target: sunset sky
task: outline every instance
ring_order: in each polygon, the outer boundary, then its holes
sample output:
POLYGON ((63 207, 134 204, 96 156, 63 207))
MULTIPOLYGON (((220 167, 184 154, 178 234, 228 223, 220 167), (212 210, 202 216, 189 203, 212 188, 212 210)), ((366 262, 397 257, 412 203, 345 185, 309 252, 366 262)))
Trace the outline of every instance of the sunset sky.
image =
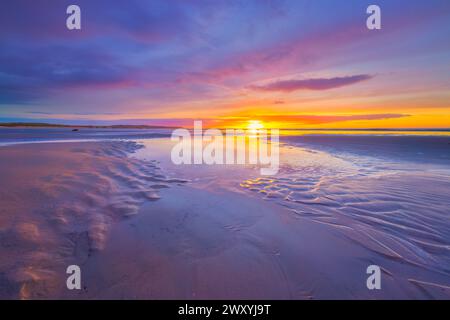
POLYGON ((160 0, 96 1, 17 0, 0 2, 0 122, 23 121, 92 124, 151 124, 188 126, 195 120, 205 120, 211 126, 239 126, 249 120, 259 120, 269 127, 292 128, 450 128, 450 0, 365 0, 221 1, 160 0), (69 4, 78 4, 82 11, 82 30, 66 30, 66 9, 69 4), (366 8, 371 4, 380 5, 382 12, 382 30, 367 30, 366 25, 366 8))

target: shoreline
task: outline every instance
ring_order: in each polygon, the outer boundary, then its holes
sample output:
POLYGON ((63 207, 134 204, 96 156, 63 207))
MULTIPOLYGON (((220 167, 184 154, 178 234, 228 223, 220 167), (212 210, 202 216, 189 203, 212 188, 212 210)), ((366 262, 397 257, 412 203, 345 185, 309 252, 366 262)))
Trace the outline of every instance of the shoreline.
POLYGON ((116 141, 58 143, 18 145, 0 149, 1 192, 0 237, 3 254, 0 258, 0 297, 8 299, 214 299, 293 299, 450 298, 450 288, 444 284, 449 279, 445 267, 439 267, 438 261, 447 261, 445 226, 438 232, 435 222, 440 216, 415 217, 409 221, 400 210, 409 196, 407 191, 425 183, 447 183, 432 176, 418 176, 415 181, 407 171, 404 175, 382 176, 362 171, 331 154, 291 147, 282 150, 290 163, 279 175, 267 180, 256 179, 248 168, 214 168, 194 167, 176 169, 164 166, 165 139, 149 139, 144 142, 116 141), (374 263, 383 265, 383 290, 375 292, 367 290, 365 283, 367 266, 374 263), (70 291, 65 288, 66 267, 71 264, 80 265, 82 272, 82 291, 70 291), (345 194, 339 191, 340 183, 347 187, 345 194), (389 194, 378 191, 398 187, 389 194), (360 181, 348 185, 347 177, 360 181), (299 168, 296 160, 300 155, 303 160, 299 168), (400 192, 403 198, 393 197, 400 192), (410 236, 403 228, 407 225, 410 236))
POLYGON ((142 161, 128 157, 140 147, 134 142, 108 142, 96 142, 18 145, 0 149, 0 156, 2 212, 0 220, 0 234, 3 252, 0 264, 2 289, 0 296, 4 298, 57 298, 64 288, 65 269, 60 269, 71 260, 87 259, 95 252, 102 250, 111 225, 115 222, 136 214, 141 204, 146 201, 155 201, 159 199, 159 190, 173 183, 160 174, 156 163, 142 161))

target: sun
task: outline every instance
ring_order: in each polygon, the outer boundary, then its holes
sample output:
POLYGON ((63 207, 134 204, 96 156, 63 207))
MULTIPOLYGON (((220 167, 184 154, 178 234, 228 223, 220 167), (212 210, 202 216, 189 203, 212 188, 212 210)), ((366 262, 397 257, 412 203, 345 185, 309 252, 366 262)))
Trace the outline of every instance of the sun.
POLYGON ((251 131, 257 131, 264 128, 264 124, 261 121, 257 120, 249 120, 247 124, 247 129, 251 131))

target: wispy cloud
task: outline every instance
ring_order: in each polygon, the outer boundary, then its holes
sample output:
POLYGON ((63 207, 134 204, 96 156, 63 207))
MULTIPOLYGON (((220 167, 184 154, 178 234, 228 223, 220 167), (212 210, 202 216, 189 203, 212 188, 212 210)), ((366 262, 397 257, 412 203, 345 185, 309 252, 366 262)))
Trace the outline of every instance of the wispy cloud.
POLYGON ((327 90, 341 87, 350 85, 371 79, 373 76, 365 74, 358 75, 346 76, 341 77, 327 78, 316 78, 296 80, 285 80, 273 82, 265 85, 255 85, 249 87, 252 89, 262 91, 270 91, 291 92, 299 90, 327 90))
POLYGON ((377 120, 390 119, 401 118, 411 116, 407 114, 401 114, 389 113, 387 114, 369 114, 347 115, 276 115, 258 116, 258 119, 266 121, 272 121, 293 123, 314 124, 320 124, 329 123, 350 121, 367 120, 377 120))
MULTIPOLYGON (((442 108, 446 95, 436 91, 437 87, 447 89, 447 68, 449 51, 446 31, 450 26, 450 2, 443 0, 410 0, 407 7, 394 1, 378 0, 384 11, 398 18, 385 20, 390 23, 378 32, 367 30, 364 19, 367 1, 349 1, 341 2, 300 0, 266 1, 235 1, 135 0, 111 4, 108 0, 76 0, 82 9, 82 30, 67 30, 65 24, 67 1, 43 1, 16 0, 0 2, 1 39, 0 62, 0 114, 10 117, 83 118, 108 120, 152 117, 165 118, 240 115, 249 110, 259 113, 291 114, 295 111, 310 114, 353 114, 354 109, 362 113, 404 112, 414 114, 418 108, 442 108), (282 97, 285 93, 314 89, 314 93, 301 99, 282 97), (348 89, 337 96, 325 90, 341 87, 348 89), (415 87, 421 89, 421 98, 417 100, 415 87), (279 79, 273 83, 266 79, 279 79), (368 81, 375 76, 377 81, 368 81)), ((316 118, 302 118, 314 122, 316 118)))

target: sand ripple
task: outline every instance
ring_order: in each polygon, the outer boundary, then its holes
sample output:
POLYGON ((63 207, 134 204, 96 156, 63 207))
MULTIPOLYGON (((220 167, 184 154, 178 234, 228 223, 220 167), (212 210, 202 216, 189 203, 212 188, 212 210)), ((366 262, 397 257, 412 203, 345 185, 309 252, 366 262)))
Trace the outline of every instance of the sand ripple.
POLYGON ((154 161, 144 161, 128 157, 141 146, 131 141, 100 142, 32 145, 11 147, 2 150, 2 156, 9 164, 1 174, 8 183, 8 187, 1 188, 2 208, 0 215, 0 247, 2 254, 0 261, 0 297, 11 298, 23 298, 58 297, 58 291, 65 288, 64 283, 60 283, 63 278, 55 276, 55 272, 64 275, 66 267, 72 263, 81 265, 95 252, 103 249, 110 227, 114 222, 137 214, 142 203, 160 200, 160 190, 186 181, 167 177, 154 161))
MULTIPOLYGON (((450 225, 449 221, 450 195, 450 171, 423 171, 410 165, 404 165, 402 170, 385 162, 382 169, 374 167, 363 161, 357 162, 349 157, 345 165, 339 162, 346 158, 333 159, 329 153, 315 151, 313 157, 323 156, 326 161, 312 161, 310 153, 296 147, 296 154, 291 150, 290 159, 295 154, 296 163, 286 163, 278 175, 274 177, 262 177, 247 180, 241 183, 242 187, 260 195, 265 199, 279 204, 290 209, 295 216, 328 225, 331 229, 340 232, 343 236, 373 252, 374 256, 409 264, 438 276, 438 284, 435 279, 429 282, 447 288, 450 283, 450 225)), ((429 287, 421 282, 413 281, 416 286, 429 287)), ((421 275, 428 276, 422 271, 421 275)))

